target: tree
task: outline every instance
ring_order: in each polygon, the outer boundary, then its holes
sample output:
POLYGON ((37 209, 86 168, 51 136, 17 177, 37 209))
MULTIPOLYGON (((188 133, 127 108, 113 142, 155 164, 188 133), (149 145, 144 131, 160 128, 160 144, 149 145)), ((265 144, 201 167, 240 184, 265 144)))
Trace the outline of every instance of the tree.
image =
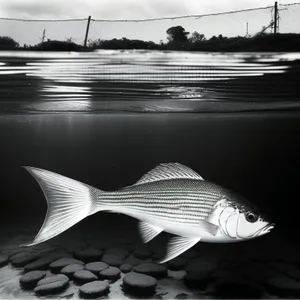
POLYGON ((184 42, 188 40, 187 36, 189 35, 189 32, 186 32, 184 28, 181 26, 177 26, 169 28, 166 32, 168 35, 167 39, 168 39, 169 42, 184 42))
POLYGON ((1 49, 5 49, 9 50, 10 49, 14 49, 19 47, 19 43, 14 40, 13 38, 7 36, 3 36, 1 37, 0 35, 0 47, 1 49))
POLYGON ((195 31, 191 34, 191 38, 190 36, 189 41, 194 43, 196 42, 200 42, 205 40, 205 35, 203 34, 198 33, 200 32, 195 31))

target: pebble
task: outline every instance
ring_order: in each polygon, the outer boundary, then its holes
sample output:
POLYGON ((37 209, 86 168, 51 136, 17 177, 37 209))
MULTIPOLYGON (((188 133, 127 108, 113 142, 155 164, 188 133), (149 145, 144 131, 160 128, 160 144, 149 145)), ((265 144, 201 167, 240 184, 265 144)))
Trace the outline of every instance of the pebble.
POLYGON ((76 271, 73 276, 74 280, 75 281, 80 284, 82 284, 94 281, 98 279, 98 277, 93 273, 87 270, 78 270, 80 271, 76 271))
POLYGON ((46 276, 46 272, 44 271, 32 271, 28 273, 27 273, 20 278, 20 283, 23 288, 27 289, 31 289, 35 287, 38 282, 46 276))
POLYGON ((84 297, 89 298, 97 298, 108 294, 110 289, 110 287, 108 283, 107 282, 99 281, 92 281, 94 282, 87 283, 81 286, 79 290, 80 294, 84 297))
POLYGON ((167 276, 167 269, 165 266, 154 263, 143 263, 139 265, 134 267, 134 271, 138 273, 140 273, 155 277, 156 278, 162 278, 167 276))
POLYGON ((109 248, 104 252, 107 254, 111 254, 119 257, 123 259, 125 259, 129 254, 127 250, 120 248, 109 248))
POLYGON ((128 273, 132 271, 133 267, 132 265, 128 264, 124 264, 120 266, 120 271, 123 273, 128 273))
POLYGON ((68 277, 62 274, 58 274, 60 275, 56 275, 48 277, 39 281, 37 286, 34 290, 35 293, 41 295, 53 294, 58 293, 64 290, 68 285, 69 280, 68 277))
POLYGON ((97 275, 100 272, 108 268, 109 266, 109 265, 103 262, 92 262, 88 263, 83 267, 87 270, 97 275))
POLYGON ((36 270, 47 270, 50 264, 54 261, 58 259, 57 255, 49 255, 44 257, 43 257, 36 260, 26 265, 25 264, 24 271, 26 272, 36 270))
POLYGON ((14 253, 9 257, 10 261, 12 261, 16 259, 21 258, 21 257, 30 255, 34 254, 33 252, 26 250, 28 251, 19 251, 14 253))
POLYGON ((276 271, 282 273, 280 272, 284 272, 284 273, 288 271, 295 270, 296 268, 295 266, 289 263, 283 262, 269 262, 268 265, 269 266, 276 271))
POLYGON ((65 275, 69 277, 67 278, 72 278, 73 276, 76 271, 79 271, 84 269, 84 266, 80 264, 70 264, 72 265, 68 265, 63 268, 60 272, 60 273, 65 275))
POLYGON ((110 266, 119 267, 124 263, 123 259, 115 255, 111 254, 104 254, 102 260, 104 262, 110 266))
POLYGON ((69 278, 65 275, 63 274, 60 274, 56 275, 50 276, 40 280, 37 284, 37 286, 39 286, 60 281, 67 283, 69 282, 69 278))
POLYGON ((110 280, 114 281, 118 279, 120 277, 121 271, 116 267, 110 267, 106 269, 105 269, 99 273, 99 279, 104 280, 110 280))
POLYGON ((144 260, 134 257, 136 256, 130 255, 132 256, 127 257, 125 261, 124 262, 124 263, 129 264, 133 266, 136 266, 143 263, 147 262, 151 262, 151 259, 148 259, 144 260))
POLYGON ((150 276, 142 274, 132 273, 127 273, 123 278, 123 286, 125 291, 129 294, 131 294, 143 296, 151 296, 155 294, 155 290, 157 285, 157 283, 156 279, 150 276))
POLYGON ((0 268, 7 265, 9 262, 9 257, 5 255, 0 255, 0 268))
POLYGON ((51 263, 49 267, 53 273, 59 273, 65 266, 73 264, 84 264, 83 262, 76 259, 70 258, 61 258, 51 263))
POLYGON ((182 293, 177 295, 176 294, 175 299, 187 299, 188 297, 188 295, 184 293, 182 293))
POLYGON ((187 259, 183 257, 176 257, 176 258, 171 260, 171 261, 168 262, 168 269, 172 270, 173 271, 183 270, 185 267, 187 263, 187 259))
POLYGON ((26 255, 22 255, 22 256, 15 259, 11 261, 11 264, 16 267, 23 267, 28 264, 38 259, 38 256, 34 254, 28 254, 26 255))
POLYGON ((87 248, 87 249, 79 251, 74 253, 74 257, 85 262, 90 262, 100 260, 103 254, 103 253, 101 250, 93 248, 87 248))
POLYGON ((138 258, 141 259, 146 259, 151 257, 153 253, 151 249, 147 246, 145 245, 143 245, 139 247, 135 250, 133 255, 138 258))

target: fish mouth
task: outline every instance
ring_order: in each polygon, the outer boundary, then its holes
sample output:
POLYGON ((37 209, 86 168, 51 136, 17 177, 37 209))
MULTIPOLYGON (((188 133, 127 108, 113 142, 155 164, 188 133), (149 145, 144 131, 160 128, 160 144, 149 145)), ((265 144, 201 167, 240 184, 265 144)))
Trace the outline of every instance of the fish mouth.
POLYGON ((256 236, 259 236, 264 235, 268 233, 275 227, 275 223, 271 223, 273 224, 269 224, 265 226, 260 230, 256 233, 256 236))

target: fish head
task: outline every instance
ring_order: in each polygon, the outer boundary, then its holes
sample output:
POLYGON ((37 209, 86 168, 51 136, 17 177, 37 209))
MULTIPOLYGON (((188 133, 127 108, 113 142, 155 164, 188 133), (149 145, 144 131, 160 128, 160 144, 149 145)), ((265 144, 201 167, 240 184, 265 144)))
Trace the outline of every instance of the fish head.
POLYGON ((274 228, 275 224, 270 221, 270 218, 260 212, 255 206, 250 204, 241 198, 234 197, 233 199, 223 199, 221 204, 219 216, 219 224, 221 231, 225 237, 230 239, 233 241, 237 241, 246 240, 258 237, 264 235, 268 233, 274 228))

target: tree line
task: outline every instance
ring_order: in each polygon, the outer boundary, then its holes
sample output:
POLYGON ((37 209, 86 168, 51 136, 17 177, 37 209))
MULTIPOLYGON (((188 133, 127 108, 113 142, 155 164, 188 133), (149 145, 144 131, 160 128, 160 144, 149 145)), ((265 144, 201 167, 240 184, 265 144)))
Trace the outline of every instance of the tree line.
POLYGON ((186 31, 182 26, 173 26, 166 31, 167 37, 167 42, 160 41, 159 43, 135 39, 126 39, 128 38, 106 40, 102 39, 93 40, 89 40, 86 49, 81 45, 74 43, 71 37, 65 41, 48 40, 35 45, 26 45, 20 46, 19 43, 12 38, 7 36, 0 36, 0 50, 16 50, 71 51, 91 51, 97 49, 137 49, 160 50, 176 50, 199 51, 300 51, 300 34, 275 34, 259 33, 252 37, 245 37, 241 36, 233 37, 226 37, 220 34, 207 39, 204 34, 195 31, 191 33, 186 31))

